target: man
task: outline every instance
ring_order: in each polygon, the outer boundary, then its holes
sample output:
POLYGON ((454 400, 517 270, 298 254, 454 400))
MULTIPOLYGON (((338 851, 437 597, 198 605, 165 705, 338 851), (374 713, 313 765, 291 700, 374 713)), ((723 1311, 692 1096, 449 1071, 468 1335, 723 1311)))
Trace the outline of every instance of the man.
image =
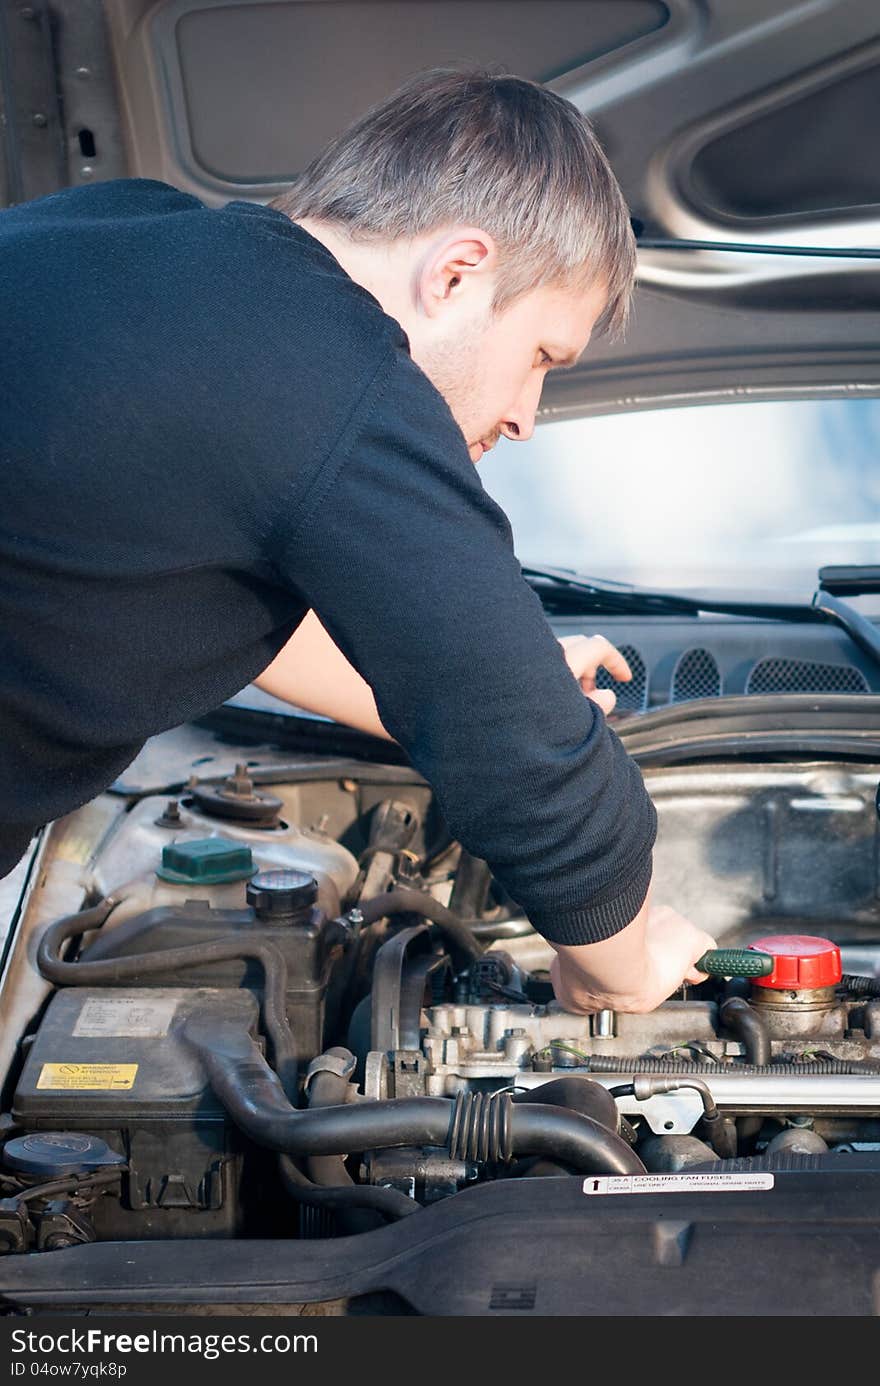
POLYGON ((675 912, 648 905, 655 814, 637 770, 605 723, 593 685, 599 662, 625 677, 625 662, 603 641, 559 647, 518 568, 505 517, 484 493, 473 465, 500 437, 529 438, 547 370, 577 361, 594 331, 624 322, 633 283, 634 249, 624 200, 590 128, 573 106, 538 86, 512 77, 442 71, 419 76, 338 138, 270 208, 237 202, 217 211, 162 184, 131 180, 63 192, 0 216, 0 457, 5 495, 0 511, 0 611, 5 644, 0 667, 0 870, 9 870, 33 828, 85 802, 124 769, 147 736, 211 709, 252 679, 290 701, 396 738, 432 785, 452 832, 493 871, 555 948, 556 995, 571 1009, 652 1009, 678 986, 713 940, 675 912))

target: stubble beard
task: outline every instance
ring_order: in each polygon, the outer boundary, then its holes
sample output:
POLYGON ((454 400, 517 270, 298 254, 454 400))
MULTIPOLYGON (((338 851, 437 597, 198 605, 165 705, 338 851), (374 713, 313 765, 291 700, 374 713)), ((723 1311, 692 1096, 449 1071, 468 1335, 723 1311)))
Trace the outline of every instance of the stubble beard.
POLYGON ((444 398, 461 430, 468 445, 472 445, 482 438, 486 430, 482 420, 481 397, 483 346, 483 335, 476 326, 466 340, 444 341, 435 344, 419 363, 435 387, 444 398))

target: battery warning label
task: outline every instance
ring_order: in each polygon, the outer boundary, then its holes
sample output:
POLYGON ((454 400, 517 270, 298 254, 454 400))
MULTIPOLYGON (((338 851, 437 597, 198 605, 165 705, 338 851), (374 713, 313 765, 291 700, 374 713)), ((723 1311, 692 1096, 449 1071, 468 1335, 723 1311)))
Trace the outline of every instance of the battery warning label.
POLYGON ((752 1192, 758 1190, 768 1190, 774 1188, 775 1176, 771 1173, 740 1173, 736 1174, 696 1173, 675 1173, 625 1176, 592 1176, 584 1180, 583 1193, 590 1195, 653 1194, 691 1192, 752 1192))
POLYGON ((116 1064, 110 1063, 44 1063, 36 1085, 37 1089, 114 1090, 130 1090, 133 1086, 138 1067, 137 1063, 116 1064))

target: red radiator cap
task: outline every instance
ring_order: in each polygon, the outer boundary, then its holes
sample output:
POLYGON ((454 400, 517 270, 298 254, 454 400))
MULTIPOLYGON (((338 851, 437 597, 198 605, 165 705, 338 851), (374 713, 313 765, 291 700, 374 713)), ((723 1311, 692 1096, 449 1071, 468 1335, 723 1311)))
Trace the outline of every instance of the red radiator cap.
POLYGON ((767 976, 752 979, 753 985, 782 990, 809 990, 833 986, 841 981, 842 967, 840 948, 830 940, 814 936, 792 935, 772 935, 753 941, 749 948, 772 955, 776 960, 774 970, 767 976))

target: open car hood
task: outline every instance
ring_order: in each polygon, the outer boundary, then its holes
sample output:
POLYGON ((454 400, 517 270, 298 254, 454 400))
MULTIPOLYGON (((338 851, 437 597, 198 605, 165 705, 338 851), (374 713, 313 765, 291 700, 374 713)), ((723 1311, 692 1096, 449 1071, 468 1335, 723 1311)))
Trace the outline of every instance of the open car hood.
MULTIPOLYGON (((102 0, 39 0, 0 16, 0 90, 5 122, 0 151, 0 206, 71 184, 128 175, 162 178, 219 205, 232 198, 267 200, 286 186, 327 139, 416 69, 457 61, 492 64, 548 83, 592 116, 645 240, 675 239, 831 248, 876 247, 880 225, 880 173, 874 149, 880 90, 880 44, 874 0, 565 0, 102 0)), ((636 310, 625 342, 591 346, 582 367, 546 384, 543 417, 730 397, 873 393, 880 384, 880 279, 876 260, 642 248, 636 310)))

